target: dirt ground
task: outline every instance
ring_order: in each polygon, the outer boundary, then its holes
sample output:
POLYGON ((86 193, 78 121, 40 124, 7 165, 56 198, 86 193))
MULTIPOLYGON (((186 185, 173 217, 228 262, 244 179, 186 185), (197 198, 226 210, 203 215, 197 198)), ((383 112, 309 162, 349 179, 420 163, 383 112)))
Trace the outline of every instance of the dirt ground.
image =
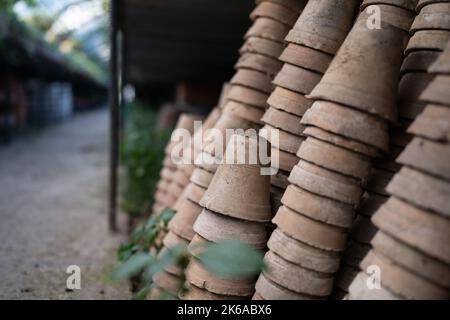
MULTIPOLYGON (((109 235, 107 228, 108 129, 108 113, 106 109, 82 113, 61 124, 52 126, 17 139, 9 146, 0 146, 0 299, 130 299, 127 283, 114 283, 108 277, 115 262, 115 252, 120 242, 125 238, 123 234, 109 235), (66 288, 67 277, 66 270, 69 265, 78 265, 81 269, 81 289, 71 291, 66 288)), ((125 230, 123 215, 119 225, 125 230)))

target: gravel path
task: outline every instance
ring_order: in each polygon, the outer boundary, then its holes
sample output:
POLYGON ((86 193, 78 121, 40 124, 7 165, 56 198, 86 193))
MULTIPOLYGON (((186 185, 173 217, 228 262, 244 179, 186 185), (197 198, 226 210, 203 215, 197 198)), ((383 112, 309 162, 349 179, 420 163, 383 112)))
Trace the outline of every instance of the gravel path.
POLYGON ((114 283, 109 278, 110 271, 115 262, 115 251, 124 236, 109 234, 107 230, 107 216, 108 130, 108 113, 106 109, 83 113, 64 123, 46 128, 26 137, 19 138, 10 145, 0 147, 0 299, 130 299, 127 283, 114 283), (66 268, 70 265, 78 265, 81 269, 81 290, 66 290, 66 268))

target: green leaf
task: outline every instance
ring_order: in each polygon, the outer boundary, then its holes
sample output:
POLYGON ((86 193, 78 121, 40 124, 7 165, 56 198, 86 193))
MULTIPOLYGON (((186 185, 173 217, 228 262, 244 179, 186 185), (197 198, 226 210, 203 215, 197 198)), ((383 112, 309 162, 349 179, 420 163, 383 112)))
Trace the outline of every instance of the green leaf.
POLYGON ((167 225, 173 217, 175 214, 176 212, 177 211, 171 208, 164 208, 160 215, 160 220, 165 224, 163 225, 167 225))
POLYGON ((120 262, 124 262, 130 258, 139 248, 139 246, 138 246, 134 243, 124 242, 126 243, 122 243, 119 248, 117 253, 118 257, 118 259, 120 262))
POLYGON ((264 269, 263 253, 250 246, 237 240, 226 240, 214 244, 208 245, 202 253, 200 253, 199 258, 206 269, 220 277, 227 278, 238 278, 254 276, 258 275, 264 269))
POLYGON ((178 265, 178 262, 188 255, 187 251, 187 247, 184 245, 178 245, 165 250, 158 256, 154 262, 148 265, 143 275, 144 281, 151 282, 152 277, 157 274, 163 271, 168 267, 172 265, 178 265))
POLYGON ((137 292, 133 297, 133 300, 142 300, 146 299, 146 298, 149 293, 151 289, 151 286, 145 286, 137 292))
POLYGON ((132 256, 125 262, 120 265, 113 271, 112 278, 115 280, 122 280, 136 275, 144 269, 153 262, 155 258, 149 254, 145 253, 140 253, 132 256))

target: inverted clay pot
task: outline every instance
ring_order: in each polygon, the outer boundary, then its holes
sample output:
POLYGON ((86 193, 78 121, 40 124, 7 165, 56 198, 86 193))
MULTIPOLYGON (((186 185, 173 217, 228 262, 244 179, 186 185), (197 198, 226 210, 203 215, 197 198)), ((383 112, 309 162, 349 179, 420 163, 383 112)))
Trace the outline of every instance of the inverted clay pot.
POLYGON ((290 27, 275 20, 268 18, 261 17, 257 19, 245 34, 244 39, 248 39, 250 37, 258 37, 278 42, 283 43, 284 38, 289 31, 290 27))
POLYGON ((271 93, 272 89, 272 84, 271 79, 269 75, 261 72, 247 69, 239 69, 235 74, 231 80, 231 84, 240 85, 255 89, 265 93, 271 93))
POLYGON ((295 66, 291 64, 285 63, 279 72, 276 76, 273 82, 275 85, 303 94, 307 94, 311 92, 314 87, 318 84, 322 76, 321 74, 316 72, 305 69, 304 68, 295 66))
POLYGON ((374 168, 370 179, 365 187, 366 191, 369 191, 376 194, 388 197, 390 195, 386 188, 395 173, 377 168, 374 168))
MULTIPOLYGON (((260 275, 255 285, 256 292, 255 295, 257 294, 265 300, 309 300, 313 299, 312 297, 302 294, 296 292, 285 288, 274 282, 267 277, 263 271, 260 275)), ((252 299, 255 300, 255 298, 252 299)))
POLYGON ((297 187, 294 185, 289 185, 284 194, 282 199, 282 203, 289 208, 310 218, 316 220, 339 227, 348 228, 352 225, 354 218, 354 210, 352 206, 343 203, 319 196, 297 187))
POLYGON ((182 280, 178 277, 171 274, 166 271, 163 271, 153 276, 153 280, 154 282, 158 287, 163 289, 172 295, 176 297, 178 295, 178 291, 181 286, 182 282, 182 280))
POLYGON ((439 55, 438 59, 436 59, 429 69, 430 74, 431 73, 444 74, 450 74, 450 43, 448 43, 444 51, 444 53, 439 55))
POLYGON ((268 108, 267 100, 268 94, 259 91, 254 89, 242 86, 236 85, 232 85, 230 90, 228 94, 228 99, 250 105, 259 108, 264 109, 268 108))
POLYGON ((402 298, 397 295, 391 292, 387 289, 381 286, 381 288, 376 290, 368 290, 367 285, 367 281, 369 281, 369 276, 363 272, 359 272, 349 287, 349 295, 348 299, 351 300, 399 300, 402 298))
POLYGON ((173 170, 172 170, 168 168, 163 168, 160 173, 161 178, 162 178, 170 182, 172 181, 174 173, 177 171, 173 170))
POLYGON ((163 166, 173 170, 176 170, 177 169, 177 165, 171 160, 171 158, 166 156, 163 161, 163 166))
POLYGON ((424 7, 430 4, 442 2, 445 2, 445 0, 419 0, 416 7, 416 12, 420 12, 423 8, 424 7))
POLYGON ((194 237, 192 239, 188 246, 188 250, 191 255, 196 258, 200 259, 205 250, 207 249, 209 245, 213 244, 213 242, 207 240, 198 234, 196 233, 194 237))
POLYGON ((253 292, 255 279, 253 278, 231 279, 223 279, 209 272, 202 266, 200 261, 194 258, 191 261, 186 271, 186 276, 189 282, 199 288, 207 290, 216 294, 237 296, 242 297, 250 297, 253 292))
POLYGON ((214 174, 217 169, 221 159, 214 156, 207 152, 202 152, 197 156, 195 160, 195 164, 199 167, 213 174, 214 174))
POLYGON ((273 167, 276 163, 281 170, 290 172, 294 166, 298 163, 299 159, 296 155, 288 152, 277 149, 275 146, 272 146, 271 151, 271 156, 272 158, 271 163, 273 167), (274 158, 276 157, 277 159, 274 158), (277 162, 275 161, 278 160, 277 162))
POLYGON ((284 259, 290 262, 311 270, 326 273, 335 273, 339 268, 340 257, 338 253, 322 250, 312 247, 292 238, 285 234, 280 229, 276 229, 272 234, 268 242, 268 246, 270 250, 284 259))
MULTIPOLYGON (((411 26, 413 22, 415 17, 415 13, 409 10, 396 6, 384 4, 376 4, 373 6, 380 9, 381 23, 387 23, 392 25, 405 31, 405 32, 409 32, 411 26)), ((370 20, 373 14, 373 11, 370 12, 371 6, 367 6, 360 14, 359 19, 363 19, 370 22, 370 20)))
POLYGON ((183 192, 184 188, 174 181, 172 181, 168 187, 167 190, 167 194, 168 194, 175 199, 177 199, 179 195, 183 192))
POLYGON ((196 286, 191 284, 188 291, 179 296, 183 300, 239 300, 243 297, 216 294, 204 289, 201 289, 196 286))
POLYGON ((296 292, 318 297, 324 297, 330 294, 333 286, 333 275, 325 274, 303 268, 287 261, 270 251, 265 254, 264 260, 267 265, 268 271, 264 273, 266 277, 281 286, 296 292))
POLYGON ((450 85, 450 75, 437 75, 432 81, 428 87, 422 94, 420 97, 422 100, 448 106, 450 105, 450 93, 448 89, 450 85))
POLYGON ((419 14, 415 19, 413 25, 412 23, 411 32, 415 32, 419 30, 450 30, 450 3, 446 2, 440 3, 434 3, 426 6, 421 10, 419 14))
POLYGON ((308 162, 301 160, 293 169, 289 177, 289 181, 303 189, 307 190, 315 194, 355 206, 359 205, 362 192, 359 180, 322 168, 308 162))
POLYGON ((373 249, 400 266, 424 278, 433 283, 446 288, 450 288, 450 266, 438 260, 432 258, 408 246, 385 233, 380 231, 375 236, 372 241, 373 249))
POLYGON ((261 120, 260 120, 264 114, 265 111, 263 109, 252 107, 252 106, 233 101, 230 101, 225 105, 223 113, 227 113, 232 114, 236 116, 242 117, 242 118, 257 124, 262 124, 261 120))
POLYGON ((251 300, 266 300, 257 292, 256 291, 253 295, 251 300))
POLYGON ((192 174, 190 180, 194 183, 205 188, 208 188, 213 177, 212 173, 200 168, 196 168, 192 174))
POLYGON ((409 41, 405 51, 405 55, 406 55, 414 51, 423 50, 434 50, 443 51, 447 42, 450 37, 450 32, 443 30, 419 30, 411 37, 409 41))
POLYGON ((435 285, 420 277, 415 275, 395 264, 386 257, 379 253, 373 250, 369 252, 361 263, 361 267, 364 269, 371 265, 377 265, 381 271, 381 281, 382 285, 394 293, 407 299, 436 299, 438 300, 450 298, 450 292, 442 287, 435 285))
POLYGON ((340 0, 336 1, 330 0, 321 0, 317 1, 312 1, 308 2, 302 14, 286 38, 286 41, 306 46, 331 54, 335 54, 344 40, 353 23, 354 16, 358 9, 359 1, 351 0, 340 0))
POLYGON ((246 221, 229 217, 204 209, 195 222, 194 227, 195 232, 196 232, 209 241, 216 242, 222 240, 238 239, 243 242, 258 248, 264 248, 267 240, 265 225, 261 223, 246 221))
POLYGON ((270 175, 271 185, 280 188, 285 189, 288 187, 289 183, 288 179, 289 175, 289 172, 283 171, 281 170, 275 170, 275 168, 273 168, 274 173, 276 171, 276 174, 270 175))
POLYGON ((273 108, 268 108, 261 120, 265 123, 270 125, 273 127, 281 129, 295 135, 301 136, 303 132, 304 128, 300 123, 301 118, 292 114, 273 108))
POLYGON ((302 94, 277 86, 271 94, 267 101, 268 104, 273 107, 280 110, 286 111, 287 113, 291 113, 297 116, 302 116, 312 105, 313 101, 307 98, 302 94))
POLYGON ((370 158, 364 156, 360 154, 311 137, 308 137, 305 142, 302 143, 297 153, 298 157, 322 167, 334 171, 360 179, 364 181, 368 178, 371 168, 370 158))
POLYGON ((164 236, 163 242, 164 246, 169 249, 178 245, 188 245, 189 243, 187 240, 170 231, 169 231, 165 237, 164 236))
POLYGON ((402 74, 414 72, 427 72, 429 68, 437 58, 439 56, 439 52, 433 51, 428 51, 424 50, 422 51, 411 52, 408 56, 406 56, 402 64, 401 71, 402 74))
POLYGON ((448 264, 450 264, 450 253, 448 249, 448 243, 450 243, 450 235, 448 231, 450 227, 450 222, 446 219, 430 212, 424 211, 396 198, 392 197, 376 212, 372 219, 376 227, 408 245, 428 255, 448 264))
POLYGON ((414 119, 416 116, 422 112, 425 105, 426 104, 419 100, 420 95, 429 85, 434 77, 432 74, 426 73, 408 73, 403 76, 399 83, 399 90, 398 97, 400 102, 399 105, 399 112, 402 117, 410 119, 414 119))
POLYGON ((256 4, 260 4, 267 1, 279 4, 299 14, 301 13, 305 6, 307 1, 305 0, 299 0, 301 1, 295 0, 256 0, 255 2, 256 4))
POLYGON ((273 77, 277 74, 281 67, 282 63, 274 58, 268 57, 264 55, 251 53, 244 53, 239 59, 235 66, 236 69, 249 69, 259 71, 267 74, 271 77, 273 77))
POLYGON ((204 188, 195 184, 196 183, 190 183, 186 188, 186 197, 190 200, 198 204, 206 191, 206 188, 204 188))
POLYGON ((410 11, 414 12, 416 7, 417 1, 418 0, 364 0, 361 6, 361 10, 365 9, 366 8, 371 5, 382 4, 394 6, 409 10, 410 11))
POLYGON ((277 225, 279 229, 289 236, 304 243, 312 246, 316 248, 331 251, 343 251, 345 248, 347 233, 345 229, 333 226, 311 219, 283 206, 279 210, 272 222, 277 225))
POLYGON ((250 14, 250 18, 254 21, 258 18, 263 17, 270 18, 286 25, 291 26, 296 23, 294 22, 297 20, 298 14, 297 12, 275 2, 268 1, 264 1, 257 6, 250 14))
POLYGON ((300 67, 323 74, 327 69, 334 56, 308 47, 290 43, 283 52, 279 58, 281 61, 300 67))
POLYGON ((184 187, 189 183, 189 176, 186 175, 184 171, 180 170, 178 170, 174 173, 173 178, 173 182, 177 183, 179 186, 183 188, 184 187))
POLYGON ((198 216, 201 212, 202 208, 197 204, 188 199, 185 194, 182 194, 179 199, 175 205, 175 209, 177 213, 174 217, 169 224, 169 229, 176 234, 184 239, 191 240, 195 233, 192 227, 198 216))
POLYGON ((402 52, 406 34, 401 30, 388 25, 384 26, 380 29, 368 29, 363 19, 362 19, 357 21, 325 74, 320 82, 308 97, 315 99, 325 100, 347 105, 365 112, 376 115, 391 121, 395 121, 397 117, 396 106, 399 72, 403 56, 402 52))
POLYGON ((415 135, 420 136, 427 138, 431 140, 439 141, 448 142, 450 141, 450 127, 447 120, 450 116, 450 108, 436 105, 428 105, 420 116, 416 118, 412 125, 409 127, 408 132, 415 135))
POLYGON ((258 132, 260 136, 266 139, 270 142, 272 146, 283 151, 288 152, 295 155, 299 148, 301 144, 305 139, 305 138, 290 133, 280 129, 275 128, 267 124, 258 132), (277 131, 271 131, 275 129, 277 131))
POLYGON ((284 47, 282 43, 275 41, 258 37, 250 37, 246 39, 246 40, 241 48, 238 53, 243 54, 247 52, 252 53, 256 53, 266 55, 275 59, 279 59, 278 58, 282 52, 284 47))

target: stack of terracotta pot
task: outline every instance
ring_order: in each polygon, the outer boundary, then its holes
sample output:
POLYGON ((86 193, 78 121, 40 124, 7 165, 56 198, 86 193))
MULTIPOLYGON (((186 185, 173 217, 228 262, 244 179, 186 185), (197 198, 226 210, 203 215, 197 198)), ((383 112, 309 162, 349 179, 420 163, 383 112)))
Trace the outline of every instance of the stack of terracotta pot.
POLYGON ((347 1, 321 0, 309 2, 286 38, 288 44, 279 58, 284 64, 274 80, 275 88, 267 102, 270 106, 262 118, 265 125, 260 134, 271 142, 273 159, 272 164, 277 174, 272 176, 271 200, 273 213, 276 213, 281 204, 281 198, 288 184, 288 175, 299 159, 296 154, 305 137, 303 133, 304 127, 299 124, 302 117, 313 101, 305 96, 317 85, 352 26, 359 3, 358 0, 347 1), (278 129, 277 136, 271 135, 272 129, 278 129))
MULTIPOLYGON (((158 214, 165 208, 172 207, 181 193, 189 182, 189 175, 185 170, 181 170, 172 160, 172 149, 177 142, 175 141, 170 141, 165 150, 165 158, 163 162, 163 167, 160 174, 160 181, 158 182, 156 192, 154 196, 155 202, 153 208, 153 213, 158 214)), ((181 114, 177 122, 176 129, 184 129, 192 133, 194 132, 194 122, 202 119, 200 116, 191 114, 181 114)))
POLYGON ((339 267, 341 253, 345 248, 347 237, 363 192, 363 187, 370 174, 371 160, 388 147, 388 123, 396 120, 396 101, 399 74, 405 37, 404 31, 383 22, 382 29, 368 29, 364 16, 358 19, 324 76, 308 97, 316 100, 302 118, 301 123, 306 126, 304 133, 308 138, 302 143, 297 154, 300 160, 289 176, 290 185, 285 193, 283 203, 273 220, 277 227, 269 242, 270 249, 265 258, 269 270, 261 274, 256 285, 257 298, 270 299, 294 299, 325 298, 331 294, 335 274, 339 267), (289 245, 271 245, 274 243, 289 243, 289 245))
POLYGON ((390 197, 372 217, 372 221, 379 230, 371 242, 373 249, 366 255, 361 264, 362 271, 356 276, 349 289, 349 299, 450 299, 450 251, 448 247, 450 240, 450 207, 449 203, 450 193, 450 96, 448 88, 450 87, 450 44, 447 49, 428 70, 435 76, 420 97, 421 101, 427 104, 424 110, 416 119, 407 131, 415 137, 397 159, 402 167, 387 186, 390 197), (378 288, 370 288, 366 283, 379 284, 378 288), (378 269, 374 271, 373 265, 378 269))
MULTIPOLYGON (((421 44, 414 39, 420 27, 421 32, 435 28, 440 30, 438 34, 442 35, 445 31, 450 36, 449 25, 450 3, 431 3, 427 5, 420 5, 418 15, 413 22, 414 6, 418 1, 411 1, 403 8, 404 12, 401 16, 403 21, 402 28, 406 30, 407 26, 412 24, 410 31, 412 37, 405 51, 405 58, 401 70, 402 76, 399 87, 399 116, 398 123, 391 130, 390 136, 391 138, 389 152, 375 163, 371 179, 365 189, 366 193, 360 209, 358 211, 359 215, 352 228, 348 245, 343 259, 343 263, 336 282, 336 299, 344 296, 348 291, 348 287, 360 270, 359 265, 362 260, 371 247, 370 243, 377 230, 370 219, 374 212, 388 199, 389 195, 385 188, 388 183, 401 166, 394 161, 410 140, 411 136, 406 133, 406 129, 410 124, 424 108, 424 103, 418 100, 418 96, 434 77, 426 72, 430 64, 435 60, 442 48, 442 44, 439 44, 440 48, 427 45, 425 42, 421 44), (448 20, 443 19, 446 15, 448 20)), ((439 43, 439 39, 436 33, 432 32, 423 38, 429 43, 439 43)), ((396 12, 402 10, 400 7, 395 7, 396 12)))
MULTIPOLYGON (((254 290, 255 277, 227 278, 211 273, 203 266, 198 254, 198 248, 203 244, 212 243, 224 240, 239 240, 258 249, 265 249, 267 240, 267 231, 266 226, 272 217, 270 202, 270 176, 261 174, 261 162, 252 163, 253 156, 250 152, 257 151, 267 141, 254 135, 232 135, 226 149, 226 159, 231 159, 230 155, 234 156, 239 151, 245 152, 245 163, 233 163, 228 161, 221 164, 213 177, 207 190, 201 200, 202 211, 194 225, 195 235, 192 240, 189 247, 193 257, 187 271, 187 278, 194 290, 195 298, 210 299, 212 295, 217 299, 241 299, 250 298, 254 290)), ((192 298, 190 294, 186 298, 192 298)))

